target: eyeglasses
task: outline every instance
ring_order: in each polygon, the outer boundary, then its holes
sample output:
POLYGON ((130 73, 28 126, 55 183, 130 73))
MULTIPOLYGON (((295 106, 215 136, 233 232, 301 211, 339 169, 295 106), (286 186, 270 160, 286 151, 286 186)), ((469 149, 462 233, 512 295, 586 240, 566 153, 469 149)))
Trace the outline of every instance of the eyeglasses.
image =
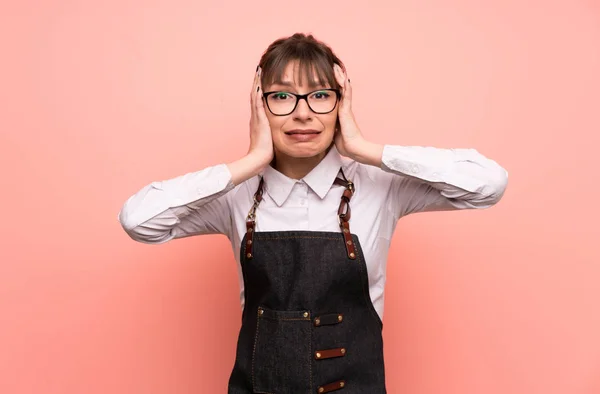
POLYGON ((277 91, 265 92, 263 95, 269 110, 273 115, 280 116, 290 115, 297 107, 299 100, 303 99, 307 102, 308 106, 314 113, 321 114, 326 114, 332 112, 335 108, 337 102, 341 95, 339 89, 319 89, 303 95, 282 91, 277 91))

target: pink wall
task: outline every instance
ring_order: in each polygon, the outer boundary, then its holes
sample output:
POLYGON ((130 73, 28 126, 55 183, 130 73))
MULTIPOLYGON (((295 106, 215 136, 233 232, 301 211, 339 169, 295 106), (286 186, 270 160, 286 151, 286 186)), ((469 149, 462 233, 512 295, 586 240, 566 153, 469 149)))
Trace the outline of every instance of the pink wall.
POLYGON ((473 147, 502 164, 510 173, 508 192, 498 206, 486 211, 419 214, 401 220, 390 255, 384 330, 389 392, 419 394, 587 394, 600 393, 600 254, 598 246, 600 95, 600 5, 598 1, 455 1, 299 2, 98 1, 48 1, 4 3, 0 17, 0 149, 2 225, 0 229, 0 394, 171 394, 224 393, 234 354, 240 314, 234 257, 224 236, 195 237, 159 246, 136 244, 121 230, 116 216, 124 200, 145 184, 238 158, 248 150, 248 94, 259 55, 273 39, 299 31, 311 32, 331 45, 347 65, 354 88, 354 110, 364 134, 375 141, 392 144, 473 147))

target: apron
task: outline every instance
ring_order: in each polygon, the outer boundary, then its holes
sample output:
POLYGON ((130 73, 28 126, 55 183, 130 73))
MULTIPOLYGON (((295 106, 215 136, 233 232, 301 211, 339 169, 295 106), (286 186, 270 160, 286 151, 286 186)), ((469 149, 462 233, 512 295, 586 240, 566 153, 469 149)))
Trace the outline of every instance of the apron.
POLYGON ((366 264, 358 238, 349 231, 350 200, 354 192, 354 184, 346 179, 341 169, 342 178, 337 177, 334 184, 346 187, 338 211, 341 232, 291 231, 255 232, 256 209, 262 199, 264 181, 262 177, 254 197, 254 203, 247 217, 247 231, 241 243, 240 255, 245 291, 245 304, 237 345, 236 358, 228 387, 228 394, 302 394, 325 393, 340 390, 340 394, 385 394, 382 323, 370 299, 366 264))

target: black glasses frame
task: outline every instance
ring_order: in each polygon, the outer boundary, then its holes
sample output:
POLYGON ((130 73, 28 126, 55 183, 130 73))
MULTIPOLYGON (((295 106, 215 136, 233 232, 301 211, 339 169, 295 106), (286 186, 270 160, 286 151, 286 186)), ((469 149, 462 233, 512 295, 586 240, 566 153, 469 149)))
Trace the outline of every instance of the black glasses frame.
POLYGON ((341 97, 341 93, 339 89, 326 88, 328 89, 321 89, 315 90, 303 95, 293 93, 280 90, 276 91, 264 92, 263 97, 267 105, 267 107, 272 114, 276 116, 286 116, 294 112, 300 100, 303 99, 305 100, 308 106, 311 111, 317 114, 326 114, 332 112, 336 107, 337 103, 341 97), (308 96, 314 93, 324 91, 331 91, 336 93, 336 103, 330 111, 324 112, 318 112, 313 109, 308 101, 308 96), (291 111, 285 114, 277 114, 273 113, 268 103, 268 96, 277 93, 283 93, 281 92, 294 96, 296 99, 295 105, 291 111))

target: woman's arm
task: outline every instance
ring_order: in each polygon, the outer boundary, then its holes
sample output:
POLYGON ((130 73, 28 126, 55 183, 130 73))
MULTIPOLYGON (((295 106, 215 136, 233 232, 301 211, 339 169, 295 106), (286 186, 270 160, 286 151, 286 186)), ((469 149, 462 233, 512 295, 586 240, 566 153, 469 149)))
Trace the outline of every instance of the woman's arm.
POLYGON ((361 163, 377 167, 397 175, 391 179, 390 197, 397 218, 414 212, 476 208, 487 208, 497 203, 503 195, 507 186, 508 172, 494 161, 484 156, 474 149, 445 149, 430 147, 381 145, 365 140, 354 118, 351 106, 352 100, 352 88, 349 80, 340 67, 336 66, 336 77, 342 88, 342 98, 338 112, 341 128, 336 134, 335 143, 340 153, 361 163))
POLYGON ((129 198, 122 207, 118 217, 123 228, 132 239, 144 243, 163 243, 172 239, 205 234, 231 234, 231 225, 230 212, 226 194, 238 184, 258 174, 264 166, 260 158, 253 155, 248 155, 241 159, 229 164, 221 164, 163 181, 150 183, 129 198))
POLYGON ((193 235, 221 233, 229 236, 231 232, 231 221, 227 193, 237 185, 257 175, 273 159, 273 150, 271 132, 262 101, 262 89, 260 85, 260 70, 257 69, 250 95, 251 108, 250 131, 250 146, 247 155, 232 163, 218 165, 160 182, 153 182, 143 188, 127 200, 120 211, 118 217, 123 228, 134 240, 145 243, 163 243, 175 238, 180 238, 193 235))
POLYGON ((465 209, 479 209, 488 208, 500 201, 507 187, 508 179, 508 172, 496 162, 486 157, 474 149, 446 149, 431 147, 382 145, 364 141, 361 147, 352 158, 359 162, 380 168, 385 171, 397 175, 391 179, 390 194, 391 203, 397 218, 416 212, 465 209))
POLYGON ((474 149, 444 149, 432 147, 384 145, 380 159, 370 163, 399 176, 393 177, 390 190, 393 207, 398 218, 416 212, 464 209, 479 209, 488 208, 500 201, 507 187, 508 179, 508 172, 496 162, 486 157, 474 149))

